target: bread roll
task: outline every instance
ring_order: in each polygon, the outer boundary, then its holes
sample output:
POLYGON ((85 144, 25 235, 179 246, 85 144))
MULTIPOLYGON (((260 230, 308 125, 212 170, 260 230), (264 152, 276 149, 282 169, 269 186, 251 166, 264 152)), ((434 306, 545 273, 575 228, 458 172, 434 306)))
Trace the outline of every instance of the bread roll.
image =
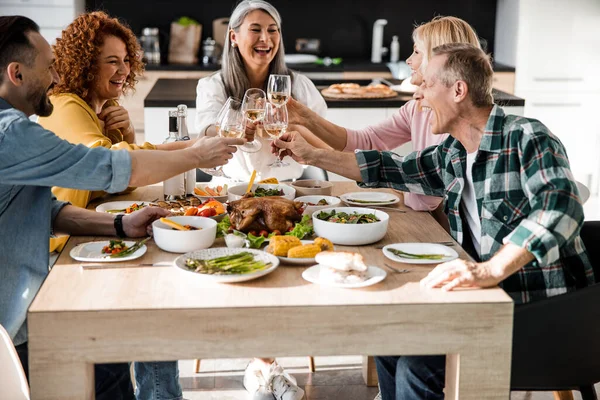
POLYGON ((363 272, 367 270, 367 266, 365 264, 363 256, 360 253, 346 252, 323 251, 325 252, 318 253, 315 257, 316 262, 321 265, 341 271, 358 271, 363 272))

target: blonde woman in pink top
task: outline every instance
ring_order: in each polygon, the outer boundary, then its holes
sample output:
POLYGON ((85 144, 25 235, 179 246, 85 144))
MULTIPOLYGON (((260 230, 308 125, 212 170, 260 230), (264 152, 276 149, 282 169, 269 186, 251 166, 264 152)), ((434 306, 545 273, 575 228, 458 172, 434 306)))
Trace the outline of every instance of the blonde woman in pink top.
MULTIPOLYGON (((324 119, 305 106, 292 100, 287 103, 291 121, 306 128, 336 150, 351 151, 359 149, 390 150, 411 141, 414 150, 421 150, 429 146, 440 144, 448 135, 432 135, 430 126, 431 110, 420 107, 420 99, 414 99, 402 106, 394 115, 379 123, 360 130, 347 129, 324 119)), ((422 83, 422 74, 432 53, 434 47, 448 43, 463 42, 480 47, 479 39, 472 27, 461 19, 453 17, 436 17, 431 21, 417 27, 413 32, 414 45, 412 55, 406 60, 412 71, 411 84, 418 86, 422 83)), ((404 193, 404 203, 415 210, 436 211, 443 198, 408 193, 404 193)), ((447 219, 442 210, 433 215, 446 227, 447 219)))

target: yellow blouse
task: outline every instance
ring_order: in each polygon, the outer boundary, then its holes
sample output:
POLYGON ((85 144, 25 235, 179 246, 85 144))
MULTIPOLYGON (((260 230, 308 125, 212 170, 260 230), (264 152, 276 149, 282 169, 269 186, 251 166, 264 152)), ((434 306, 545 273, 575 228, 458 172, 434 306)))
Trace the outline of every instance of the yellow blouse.
MULTIPOLYGON (((117 129, 105 133, 102 125, 96 114, 86 102, 75 94, 60 94, 49 97, 54 107, 53 113, 48 117, 40 117, 38 121, 43 127, 53 132, 58 136, 74 144, 83 144, 90 148, 101 147, 117 150, 126 149, 126 150, 155 149, 155 146, 147 142, 140 146, 124 142, 122 133, 117 129)), ((85 208, 90 201, 105 194, 104 192, 95 192, 57 187, 53 187, 52 192, 59 200, 67 201, 76 206, 85 208)), ((63 237, 50 239, 50 251, 62 251, 68 237, 63 237)), ((104 107, 118 105, 117 101, 108 101, 104 107)))

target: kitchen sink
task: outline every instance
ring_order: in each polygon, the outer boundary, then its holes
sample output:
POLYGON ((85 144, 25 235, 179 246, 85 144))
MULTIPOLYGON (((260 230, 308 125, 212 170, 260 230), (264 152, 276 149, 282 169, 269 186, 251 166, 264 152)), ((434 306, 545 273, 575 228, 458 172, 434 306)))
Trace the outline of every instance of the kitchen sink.
MULTIPOLYGON (((374 79, 311 79, 315 86, 323 88, 323 87, 327 87, 333 84, 346 83, 354 83, 358 84, 362 86, 366 86, 375 83, 380 83, 376 78, 374 79)), ((398 84, 402 81, 393 79, 387 79, 392 83, 398 84)))

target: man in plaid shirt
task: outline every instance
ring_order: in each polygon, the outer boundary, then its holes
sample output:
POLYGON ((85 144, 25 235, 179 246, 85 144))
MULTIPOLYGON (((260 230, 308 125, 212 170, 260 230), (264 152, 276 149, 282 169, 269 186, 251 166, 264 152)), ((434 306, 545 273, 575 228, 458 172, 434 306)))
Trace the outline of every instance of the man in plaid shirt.
MULTIPOLYGON (((435 135, 450 132, 450 137, 441 144, 401 157, 391 152, 359 151, 353 154, 313 148, 299 136, 290 132, 274 143, 285 150, 281 156, 290 155, 296 159, 346 176, 359 182, 365 187, 387 187, 420 194, 444 196, 452 236, 467 249, 476 261, 456 260, 438 265, 421 283, 424 287, 451 290, 457 287, 487 287, 499 285, 512 297, 517 305, 565 293, 595 283, 595 277, 579 232, 584 219, 582 205, 563 145, 541 122, 531 119, 505 115, 501 108, 494 105, 491 93, 493 72, 488 57, 480 50, 470 45, 454 43, 435 48, 419 90, 423 97, 422 106, 432 111, 432 131, 435 135)), ((375 357, 383 399, 443 399, 445 356, 409 357, 375 357)))

